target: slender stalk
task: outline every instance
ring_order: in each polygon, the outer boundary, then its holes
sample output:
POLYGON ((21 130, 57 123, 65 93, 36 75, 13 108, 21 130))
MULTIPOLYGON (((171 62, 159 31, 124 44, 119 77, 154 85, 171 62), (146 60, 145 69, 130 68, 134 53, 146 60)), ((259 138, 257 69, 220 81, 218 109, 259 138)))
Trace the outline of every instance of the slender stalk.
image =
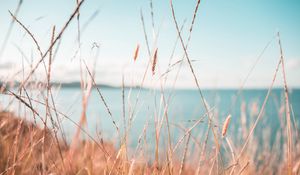
MULTIPOLYGON (((12 19, 10 23, 9 28, 5 36, 5 40, 4 38, 3 42, 1 46, 0 53, 0 61, 2 56, 2 55, 5 49, 11 33, 15 22, 15 19, 12 19)), ((13 16, 17 17, 23 2, 23 0, 19 0, 17 7, 13 15, 13 16)))
POLYGON ((275 81, 276 79, 279 68, 282 61, 281 59, 280 59, 276 67, 276 69, 274 73, 273 78, 266 95, 261 108, 257 117, 247 136, 243 145, 239 154, 238 155, 236 160, 238 161, 244 152, 249 141, 251 137, 254 132, 254 130, 256 127, 259 121, 263 115, 266 105, 275 81))
MULTIPOLYGON (((200 85, 196 75, 194 71, 194 69, 192 65, 186 48, 182 37, 180 31, 180 29, 175 16, 175 13, 173 5, 172 0, 170 0, 171 7, 172 13, 172 15, 176 28, 181 44, 185 54, 185 56, 188 62, 188 64, 192 74, 197 87, 197 89, 199 93, 204 107, 208 115, 209 121, 209 125, 212 131, 214 136, 214 140, 217 148, 216 151, 216 155, 219 150, 219 145, 217 136, 215 131, 213 127, 211 127, 212 117, 209 112, 209 108, 205 100, 204 96, 200 87, 200 85)), ((198 4, 201 2, 199 1, 198 1, 196 9, 198 9, 198 4)), ((194 11, 197 12, 197 11, 198 10, 194 11)))
POLYGON ((184 151, 181 162, 179 173, 179 175, 181 175, 184 169, 186 158, 186 156, 187 152, 190 139, 191 134, 189 133, 188 137, 187 138, 186 144, 184 150, 184 151))
POLYGON ((291 175, 292 173, 293 164, 292 159, 292 151, 293 153, 292 146, 292 130, 290 112, 290 108, 288 90, 286 76, 283 53, 281 41, 279 31, 277 34, 278 38, 278 42, 280 50, 280 58, 281 62, 282 70, 284 85, 285 104, 286 117, 287 127, 286 126, 288 148, 287 149, 287 158, 288 162, 287 166, 288 174, 291 175))

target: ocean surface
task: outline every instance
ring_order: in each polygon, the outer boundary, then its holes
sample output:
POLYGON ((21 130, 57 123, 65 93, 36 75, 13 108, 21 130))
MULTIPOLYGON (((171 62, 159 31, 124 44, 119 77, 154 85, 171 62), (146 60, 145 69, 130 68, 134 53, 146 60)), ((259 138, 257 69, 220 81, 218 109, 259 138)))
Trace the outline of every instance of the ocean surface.
MULTIPOLYGON (((208 125, 207 117, 204 116, 205 110, 203 103, 197 90, 164 90, 163 95, 160 90, 143 89, 135 88, 125 88, 124 92, 124 107, 122 98, 122 88, 100 87, 100 91, 112 115, 110 115, 101 98, 97 90, 93 89, 88 101, 86 121, 83 127, 91 136, 97 139, 102 138, 115 141, 117 143, 121 140, 116 128, 112 122, 115 121, 122 138, 126 128, 127 138, 130 145, 134 147, 138 144, 139 137, 144 136, 142 131, 146 128, 145 137, 150 145, 155 143, 155 126, 159 126, 159 121, 164 120, 167 114, 168 118, 172 140, 175 144, 184 134, 184 130, 193 126, 197 120, 203 118, 203 121, 193 129, 192 134, 201 138, 205 135, 208 125), (167 110, 165 110, 165 104, 167 104, 167 110), (123 112, 123 107, 125 108, 125 112, 123 112)), ((237 89, 207 89, 202 91, 206 102, 210 109, 213 119, 214 126, 220 134, 224 119, 230 114, 232 115, 231 123, 228 131, 228 135, 237 142, 241 136, 247 134, 242 129, 242 124, 248 127, 252 125, 261 109, 263 103, 267 93, 267 89, 252 89, 242 90, 239 94, 237 89)), ((59 114, 59 120, 66 136, 67 140, 71 140, 78 128, 73 122, 79 123, 82 110, 82 94, 80 88, 76 87, 65 87, 58 89, 54 89, 53 92, 56 110, 71 118, 68 119, 59 114)), ((283 89, 273 89, 269 97, 262 117, 255 130, 255 134, 260 135, 261 132, 267 130, 272 133, 280 130, 283 123, 285 126, 284 99, 283 89)), ((5 95, 0 95, 0 103, 3 109, 13 111, 20 116, 25 116, 29 120, 34 121, 32 113, 11 96, 5 95)), ((299 128, 300 124, 300 89, 289 89, 289 98, 292 111, 291 114, 293 122, 293 126, 299 128)), ((161 145, 166 144, 167 138, 167 128, 164 121, 161 130, 161 145)), ((32 101, 33 107, 39 112, 41 116, 45 116, 45 106, 32 101)), ((32 98, 43 102, 44 101, 41 93, 31 89, 29 93, 32 98)), ((82 138, 88 138, 83 132, 82 138)), ((53 110, 51 115, 55 116, 53 110)))

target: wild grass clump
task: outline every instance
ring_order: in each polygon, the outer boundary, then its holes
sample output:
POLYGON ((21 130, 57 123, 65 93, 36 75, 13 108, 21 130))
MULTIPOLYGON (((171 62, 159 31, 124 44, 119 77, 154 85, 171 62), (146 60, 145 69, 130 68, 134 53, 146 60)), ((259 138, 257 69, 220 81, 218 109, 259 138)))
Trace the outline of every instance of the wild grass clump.
POLYGON ((15 22, 32 41, 38 54, 35 65, 33 61, 28 68, 23 67, 19 72, 23 73, 22 79, 17 82, 15 76, 1 80, 0 88, 1 96, 9 98, 8 107, 18 105, 14 112, 2 109, 0 103, 0 174, 131 174, 258 174, 300 174, 300 150, 299 131, 295 115, 289 98, 290 94, 286 79, 284 56, 279 33, 277 35, 280 56, 261 106, 244 101, 239 106, 236 102, 244 88, 246 82, 263 54, 275 37, 268 43, 251 68, 241 86, 238 90, 228 113, 220 115, 215 106, 210 105, 204 94, 188 50, 201 0, 196 1, 195 7, 191 14, 191 18, 186 40, 183 35, 185 22, 180 26, 172 0, 170 2, 170 12, 177 36, 170 58, 167 70, 163 72, 160 67, 162 58, 158 56, 158 44, 159 30, 154 19, 155 4, 150 0, 150 10, 153 38, 149 41, 143 9, 140 13, 141 23, 146 47, 145 52, 142 45, 138 43, 132 58, 132 64, 137 66, 137 62, 143 59, 143 52, 147 53, 148 61, 142 79, 137 88, 137 94, 133 101, 131 94, 133 87, 128 87, 128 94, 125 93, 125 75, 122 74, 122 88, 121 93, 122 103, 120 116, 114 115, 107 100, 110 96, 105 96, 95 80, 96 74, 96 67, 99 54, 99 44, 93 43, 92 51, 96 50, 96 54, 89 59, 84 59, 82 55, 81 25, 80 10, 85 0, 76 0, 76 6, 60 30, 55 26, 50 26, 52 30, 49 40, 49 45, 44 52, 39 42, 18 14, 23 1, 19 1, 16 12, 10 13, 12 21, 0 51, 0 59, 15 22), (54 89, 61 86, 55 87, 51 77, 55 71, 53 64, 56 52, 60 46, 60 41, 72 22, 76 22, 77 26, 76 51, 74 58, 79 64, 79 71, 81 100, 77 101, 81 106, 79 121, 75 121, 73 116, 66 115, 58 109, 54 96, 54 89), (195 84, 196 91, 199 96, 199 108, 203 109, 204 114, 194 120, 190 120, 191 126, 173 122, 169 111, 169 107, 176 84, 179 73, 184 63, 187 63, 188 70, 195 84), (95 88, 97 97, 102 104, 106 113, 103 117, 108 118, 115 133, 111 134, 117 136, 106 139, 99 135, 91 135, 87 130, 89 100, 95 88), (159 93, 160 101, 158 105, 155 100, 154 109, 148 110, 142 133, 134 133, 139 136, 135 147, 131 147, 130 141, 134 120, 138 112, 139 102, 145 100, 140 95, 145 82, 149 76, 153 84, 159 83, 159 90, 155 91, 151 89, 146 92, 153 94, 159 93), (283 103, 278 102, 278 108, 274 109, 280 118, 280 127, 273 132, 270 124, 264 123, 263 129, 257 129, 263 118, 270 117, 265 115, 266 106, 271 97, 274 84, 281 70, 283 79, 284 99, 283 103), (73 135, 66 136, 63 126, 63 120, 68 121, 76 127, 73 135), (166 93, 166 81, 171 81, 168 74, 177 70, 175 78, 170 89, 170 94, 166 93), (182 55, 178 61, 173 62, 177 41, 181 47, 182 55), (233 108, 240 109, 240 116, 232 115, 233 108), (38 68, 45 72, 46 77, 39 77, 38 68), (149 134, 153 135, 154 141, 149 143, 147 139, 149 134), (174 137, 175 130, 180 131, 178 137, 174 137), (253 106, 248 110, 247 105, 253 106))
MULTIPOLYGON (((48 174, 52 173, 61 174, 76 174, 81 172, 81 174, 88 174, 92 173, 94 174, 103 173, 110 170, 111 166, 108 164, 104 154, 95 143, 88 141, 80 141, 75 149, 72 159, 69 158, 70 148, 69 144, 65 146, 62 141, 57 145, 52 131, 42 129, 32 123, 20 118, 9 112, 0 112, 0 165, 0 172, 3 174, 41 174, 39 173, 48 174), (63 156, 60 157, 59 152, 59 148, 63 156), (43 171, 43 164, 45 164, 45 168, 43 171), (42 159, 43 154, 44 158, 42 159)), ((105 142, 103 144, 105 148, 113 158, 115 150, 111 143, 105 142)))

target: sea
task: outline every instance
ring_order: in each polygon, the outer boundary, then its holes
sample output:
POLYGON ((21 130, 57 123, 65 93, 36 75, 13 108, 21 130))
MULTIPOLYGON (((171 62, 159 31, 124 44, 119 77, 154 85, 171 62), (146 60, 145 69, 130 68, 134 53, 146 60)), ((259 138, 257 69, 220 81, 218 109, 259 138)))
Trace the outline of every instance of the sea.
MULTIPOLYGON (((125 137, 128 144, 133 148, 146 141, 150 146, 155 144, 156 135, 159 131, 160 145, 162 146, 166 145, 169 132, 172 141, 174 145, 180 141, 191 127, 191 133, 196 138, 203 139, 210 123, 217 133, 221 134, 223 124, 228 115, 231 115, 231 121, 228 128, 227 135, 237 144, 243 141, 242 137, 248 135, 249 131, 242 128, 250 128, 261 112, 261 116, 255 129, 254 135, 262 139, 262 133, 266 132, 271 133, 281 132, 285 132, 284 127, 286 126, 284 89, 280 88, 272 89, 267 99, 268 89, 206 89, 202 90, 203 100, 198 90, 194 89, 155 89, 103 87, 99 86, 93 89, 87 101, 86 118, 81 126, 81 136, 83 139, 108 140, 120 145, 125 137), (211 119, 209 121, 204 102, 208 108, 211 119), (266 99, 266 104, 264 109, 261 107, 266 99)), ((51 114, 57 123, 54 128, 60 127, 63 132, 63 136, 67 141, 71 141, 78 129, 83 110, 82 97, 82 90, 78 87, 62 87, 53 89, 52 93, 55 106, 49 101, 53 109, 55 107, 57 113, 52 109, 51 114)), ((10 111, 33 122, 41 123, 38 118, 34 118, 30 109, 23 104, 17 99, 10 95, 0 94, 0 100, 1 108, 10 111)), ((292 125, 294 131, 299 130, 300 126, 300 89, 289 89, 289 97, 292 125)), ((42 92, 35 90, 29 90, 30 101, 23 95, 24 100, 28 103, 31 103, 33 107, 42 117, 46 116, 46 109, 44 104, 46 92, 42 92)), ((270 145, 274 142, 274 139, 270 133, 270 145)), ((49 129, 52 125, 49 121, 49 129)), ((214 137, 211 133, 210 138, 214 137)))

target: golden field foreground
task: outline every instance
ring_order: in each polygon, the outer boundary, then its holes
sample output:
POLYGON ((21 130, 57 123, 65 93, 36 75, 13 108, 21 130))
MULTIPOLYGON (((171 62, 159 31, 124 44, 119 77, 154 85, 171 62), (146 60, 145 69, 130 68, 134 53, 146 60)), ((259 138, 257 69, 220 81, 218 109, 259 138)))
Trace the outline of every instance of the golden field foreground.
MULTIPOLYGON (((106 141, 97 143, 90 141, 80 141, 75 149, 71 149, 69 145, 65 145, 60 139, 57 143, 53 134, 48 129, 44 130, 33 124, 23 120, 15 116, 9 112, 0 112, 0 174, 83 174, 151 174, 155 172, 158 173, 169 174, 166 170, 156 168, 146 164, 143 160, 135 160, 135 163, 132 162, 126 159, 125 151, 122 147, 120 150, 116 150, 112 144, 106 141)), ((184 174, 192 174, 194 171, 194 167, 190 165, 185 165, 184 174)), ((174 167, 175 172, 179 169, 179 164, 174 167)))
MULTIPOLYGON (((31 24, 25 24, 23 17, 19 12, 24 0, 20 0, 14 12, 9 10, 10 24, 0 52, 0 57, 7 60, 11 57, 1 57, 6 45, 12 44, 19 59, 15 67, 11 67, 11 74, 0 77, 0 175, 37 174, 48 175, 96 175, 100 174, 117 175, 149 174, 174 175, 180 174, 203 175, 216 175, 289 174, 300 175, 300 152, 299 117, 292 107, 293 102, 297 103, 295 107, 300 106, 299 99, 291 101, 291 92, 286 79, 286 59, 282 48, 280 33, 276 33, 255 60, 248 71, 241 79, 241 84, 234 92, 234 96, 226 97, 226 104, 232 105, 226 114, 219 113, 217 104, 209 104, 210 99, 203 95, 202 82, 198 79, 197 67, 193 64, 198 56, 190 53, 189 46, 200 3, 200 0, 195 1, 189 20, 180 21, 175 7, 173 1, 169 2, 169 19, 173 25, 169 29, 174 29, 174 46, 169 48, 171 57, 159 55, 165 50, 158 41, 160 27, 156 32, 152 0, 149 4, 148 22, 142 8, 138 17, 143 37, 132 48, 133 54, 121 56, 130 58, 129 63, 117 68, 116 63, 121 60, 115 60, 109 65, 102 63, 107 68, 115 67, 123 74, 113 80, 113 74, 103 71, 107 78, 118 84, 118 98, 103 93, 104 89, 94 77, 101 75, 96 71, 101 45, 93 41, 91 47, 84 48, 82 36, 84 29, 97 16, 98 11, 87 19, 81 17, 86 13, 81 13, 82 4, 89 0, 76 0, 76 5, 61 25, 49 23, 45 26, 37 25, 37 32, 48 27, 49 31, 41 36, 35 33, 31 24), (272 68, 272 76, 262 75, 270 79, 264 90, 260 103, 251 108, 250 103, 242 101, 237 103, 239 97, 243 97, 243 91, 254 70, 271 42, 277 46, 275 64, 272 68), (191 79, 195 93, 189 96, 188 100, 179 100, 181 107, 185 104, 196 104, 196 110, 203 111, 194 118, 183 113, 184 120, 176 120, 170 112, 181 113, 180 109, 170 109, 172 98, 177 88, 176 84, 182 67, 188 72, 182 77, 191 79), (79 97, 73 102, 80 112, 66 115, 56 107, 60 104, 56 97, 56 91, 63 90, 61 81, 54 81, 55 77, 59 80, 73 81, 66 75, 56 73, 68 67, 73 67, 70 75, 77 79, 79 97), (100 133, 105 135, 116 136, 103 139, 102 135, 91 136, 87 126, 88 120, 93 117, 89 113, 89 99, 96 98, 106 113, 102 116, 109 120, 112 133, 100 133), (146 112, 141 114, 146 119, 144 123, 133 123, 143 103, 152 100, 154 110, 147 106, 146 112), (65 50, 59 51, 60 45, 71 45, 75 50, 70 55, 56 59, 56 52, 68 52, 65 50), (275 83, 280 83, 277 90, 279 98, 277 106, 267 110, 267 103, 272 100, 275 83), (65 133, 62 120, 70 122, 75 128, 75 134, 65 133), (7 41, 12 33, 23 39, 11 43, 7 41), (55 67, 57 60, 70 57, 62 67, 55 67), (76 35, 65 41, 65 33, 71 32, 70 27, 76 35), (149 92, 150 100, 140 96, 142 91, 149 92), (134 124, 143 127, 133 136, 133 132, 137 132, 133 128, 134 124), (278 121, 278 128, 273 129, 270 121, 278 121), (125 69, 126 65, 132 65, 127 75, 125 69), (161 64, 164 60, 167 67, 163 71, 161 64), (268 115, 266 111, 272 111, 277 115, 268 115), (14 24, 18 29, 18 33, 12 30, 14 24), (19 44, 25 37, 29 42, 19 44), (175 136, 174 128, 181 133, 175 136), (143 59, 146 64, 136 64, 143 59), (234 117, 233 110, 240 111, 234 117), (180 125, 185 122, 189 122, 189 126, 180 125), (189 100, 196 95, 197 101, 189 100), (117 110, 117 114, 112 115, 112 110, 117 110), (131 96, 134 88, 137 94, 131 96), (171 91, 170 96, 166 95, 166 91, 171 91), (149 142, 149 134, 154 139, 149 142), (136 69, 141 70, 137 76, 136 69), (114 101, 108 104, 108 100, 114 101), (139 138, 134 140, 135 135, 139 138), (41 38, 45 43, 41 43, 41 38), (130 146, 134 142, 135 146, 130 146)), ((44 14, 34 14, 39 16, 35 21, 41 20, 44 14)), ((125 30, 115 34, 127 35, 125 30)), ((118 52, 119 47, 115 48, 110 52, 118 52)), ((61 98, 69 99, 72 93, 61 98)), ((74 104, 64 104, 63 109, 74 104)), ((116 39, 117 43, 121 42, 121 37, 116 39)), ((230 65, 233 69, 240 65, 230 65)), ((222 64, 215 61, 212 65, 222 64)), ((101 110, 98 105, 95 110, 101 110)), ((219 29, 222 34, 227 33, 219 29)), ((190 112, 188 108, 182 110, 190 112)), ((55 8, 60 5, 53 4, 55 8)), ((204 76, 210 73, 204 72, 204 76)))
MULTIPOLYGON (((72 147, 70 145, 64 144, 62 140, 56 140, 54 135, 48 129, 44 130, 35 125, 20 118, 9 112, 0 112, 0 170, 1 174, 88 174, 195 174, 197 170, 197 164, 189 163, 185 163, 184 160, 180 161, 179 159, 172 161, 173 165, 167 165, 167 162, 160 162, 160 165, 146 163, 147 161, 142 158, 129 160, 126 155, 126 151, 122 145, 120 149, 116 149, 114 145, 107 141, 100 140, 99 142, 91 141, 79 141, 77 145, 72 147)), ((253 162, 251 160, 254 156, 255 149, 250 148, 246 155, 241 158, 236 166, 238 171, 232 172, 229 167, 222 172, 217 173, 217 170, 207 169, 214 159, 213 153, 203 164, 202 168, 198 172, 200 174, 206 174, 210 173, 215 174, 285 174, 286 170, 285 161, 280 161, 273 155, 271 150, 261 155, 261 163, 253 162)), ((294 161, 293 174, 299 174, 300 158, 299 160, 300 151, 299 153, 300 144, 298 143, 295 148, 295 152, 293 152, 294 161)), ((226 119, 224 126, 228 124, 226 119)))

